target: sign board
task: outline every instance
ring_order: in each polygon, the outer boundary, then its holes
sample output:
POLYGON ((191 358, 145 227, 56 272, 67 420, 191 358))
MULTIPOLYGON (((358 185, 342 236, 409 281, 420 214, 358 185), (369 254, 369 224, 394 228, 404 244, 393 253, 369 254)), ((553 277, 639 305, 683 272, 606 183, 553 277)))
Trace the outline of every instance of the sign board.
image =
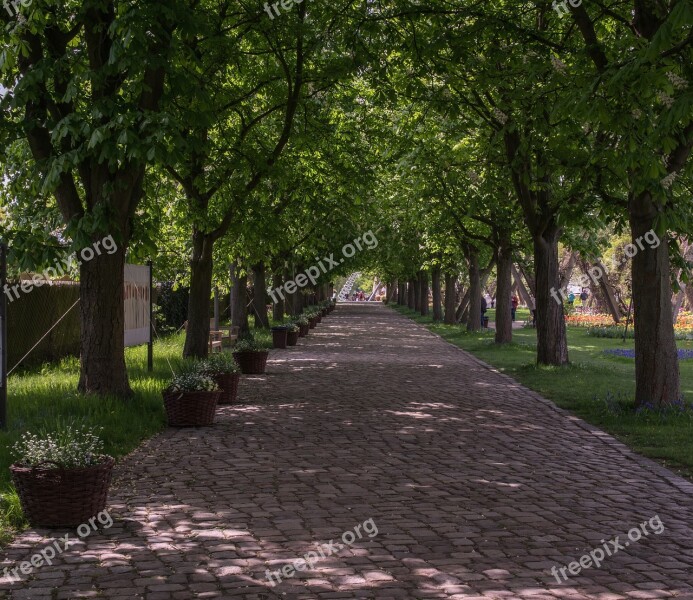
POLYGON ((151 283, 150 266, 142 266, 125 264, 124 276, 125 342, 126 347, 151 343, 151 283))

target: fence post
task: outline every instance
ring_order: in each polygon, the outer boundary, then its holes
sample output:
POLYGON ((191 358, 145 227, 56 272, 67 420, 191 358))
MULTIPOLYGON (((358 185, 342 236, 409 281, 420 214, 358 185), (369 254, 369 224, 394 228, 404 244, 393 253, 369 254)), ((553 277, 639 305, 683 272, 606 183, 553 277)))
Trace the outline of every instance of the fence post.
POLYGON ((5 293, 7 274, 7 247, 4 242, 0 242, 0 429, 7 429, 7 301, 5 293))

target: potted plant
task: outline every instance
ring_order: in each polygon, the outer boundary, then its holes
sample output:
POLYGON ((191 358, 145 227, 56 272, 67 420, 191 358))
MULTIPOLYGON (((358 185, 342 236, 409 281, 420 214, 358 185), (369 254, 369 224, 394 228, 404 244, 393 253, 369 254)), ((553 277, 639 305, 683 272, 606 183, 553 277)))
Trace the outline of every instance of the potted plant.
POLYGON ((296 346, 298 342, 300 330, 300 326, 297 324, 292 322, 287 325, 287 346, 296 346))
POLYGON ((115 460, 103 452, 103 442, 90 428, 66 426, 54 432, 38 435, 26 432, 12 448, 18 459, 10 468, 13 483, 17 491, 24 514, 33 527, 73 527, 87 522, 91 518, 105 510, 115 460))
POLYGON ((208 358, 200 362, 198 366, 198 372, 214 380, 222 393, 217 404, 224 405, 232 404, 236 401, 240 377, 240 369, 231 353, 227 352, 212 353, 208 358))
POLYGON ((307 311, 305 314, 309 321, 309 328, 313 330, 316 326, 318 322, 318 316, 315 312, 311 311, 307 311))
POLYGON ((286 349, 287 345, 287 341, 288 329, 286 325, 281 325, 279 326, 275 326, 271 328, 273 343, 273 348, 278 349, 286 349))
POLYGON ((263 343, 256 341, 252 335, 239 340, 236 344, 233 355, 243 374, 253 374, 257 375, 265 373, 267 360, 269 353, 267 348, 263 343))
POLYGON ((305 337, 309 334, 310 324, 309 320, 306 315, 301 315, 294 321, 299 327, 299 337, 305 337))
POLYGON ((221 395, 219 387, 211 377, 192 370, 175 377, 163 392, 164 403, 169 427, 197 427, 213 425, 216 407, 221 395))

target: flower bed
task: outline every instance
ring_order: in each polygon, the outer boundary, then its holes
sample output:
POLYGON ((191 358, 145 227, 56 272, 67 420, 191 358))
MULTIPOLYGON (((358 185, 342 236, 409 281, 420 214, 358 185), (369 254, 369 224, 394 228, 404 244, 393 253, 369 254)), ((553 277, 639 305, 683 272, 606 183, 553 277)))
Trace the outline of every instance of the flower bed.
POLYGON ((565 319, 566 325, 577 327, 606 327, 614 325, 614 321, 612 316, 607 314, 586 314, 574 313, 570 315, 566 315, 565 319))
MULTIPOLYGON (((635 349, 607 349, 602 352, 608 356, 612 356, 635 359, 635 349)), ((678 349, 678 356, 679 360, 684 360, 693 359, 693 349, 678 349)))

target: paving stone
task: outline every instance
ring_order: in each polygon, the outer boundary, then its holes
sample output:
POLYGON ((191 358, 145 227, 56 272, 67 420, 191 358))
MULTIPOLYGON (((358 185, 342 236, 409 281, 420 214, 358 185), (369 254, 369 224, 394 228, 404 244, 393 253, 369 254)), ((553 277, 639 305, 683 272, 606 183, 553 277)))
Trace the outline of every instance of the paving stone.
MULTIPOLYGON (((211 598, 276 599, 406 598, 611 600, 671 597, 693 599, 692 485, 660 466, 635 454, 611 437, 556 408, 552 403, 380 304, 341 305, 293 349, 271 352, 267 376, 242 378, 237 405, 220 408, 214 428, 167 431, 149 440, 118 465, 108 507, 115 524, 71 546, 50 566, 43 566, 14 584, 0 578, 0 598, 96 598, 112 600, 211 598), (617 536, 626 541, 628 531, 658 514, 665 531, 646 537, 560 584, 551 573, 617 536), (312 563, 274 587, 265 576, 309 555, 312 563), (353 545, 335 550, 345 531, 354 534, 353 545), (371 518, 378 534, 365 528, 371 518), (324 551, 332 540, 335 554, 324 551)), ((59 534, 27 530, 5 549, 0 568, 11 568, 53 542, 59 534)))

